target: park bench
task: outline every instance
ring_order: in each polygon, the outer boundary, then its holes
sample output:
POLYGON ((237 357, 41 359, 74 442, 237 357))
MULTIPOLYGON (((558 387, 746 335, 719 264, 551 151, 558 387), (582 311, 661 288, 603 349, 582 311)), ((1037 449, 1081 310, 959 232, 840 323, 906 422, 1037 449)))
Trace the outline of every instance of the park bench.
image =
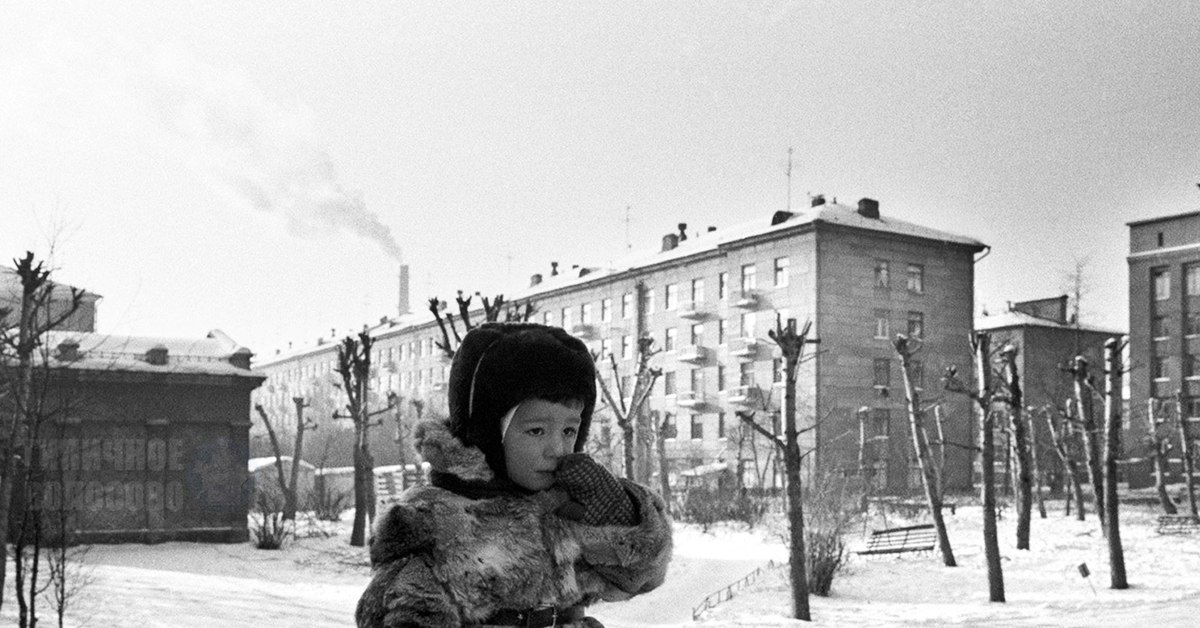
POLYGON ((856 552, 861 555, 875 555, 914 552, 926 552, 933 551, 937 542, 935 527, 931 524, 919 525, 873 531, 866 549, 856 552))
POLYGON ((1200 519, 1197 518, 1190 515, 1162 515, 1158 517, 1157 532, 1160 534, 1185 534, 1200 531, 1200 519))

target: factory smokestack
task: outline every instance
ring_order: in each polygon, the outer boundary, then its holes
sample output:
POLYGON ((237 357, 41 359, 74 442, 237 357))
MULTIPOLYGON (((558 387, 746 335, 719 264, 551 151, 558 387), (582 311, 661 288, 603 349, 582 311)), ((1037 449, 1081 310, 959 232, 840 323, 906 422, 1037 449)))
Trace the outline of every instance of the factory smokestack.
POLYGON ((398 315, 403 316, 410 313, 409 284, 409 266, 406 264, 401 264, 399 273, 398 296, 398 315))

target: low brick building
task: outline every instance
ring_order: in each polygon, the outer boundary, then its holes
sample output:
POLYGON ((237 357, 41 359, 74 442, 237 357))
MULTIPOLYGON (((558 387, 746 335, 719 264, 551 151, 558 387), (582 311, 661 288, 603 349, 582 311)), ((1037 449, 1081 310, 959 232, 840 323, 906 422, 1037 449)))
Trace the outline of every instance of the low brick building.
POLYGON ((265 379, 250 369, 251 352, 217 330, 197 339, 114 336, 83 331, 54 331, 45 335, 45 363, 36 372, 49 381, 34 464, 40 469, 29 494, 44 514, 65 526, 71 541, 154 541, 177 540, 233 542, 246 541, 249 498, 247 462, 251 391, 265 379))

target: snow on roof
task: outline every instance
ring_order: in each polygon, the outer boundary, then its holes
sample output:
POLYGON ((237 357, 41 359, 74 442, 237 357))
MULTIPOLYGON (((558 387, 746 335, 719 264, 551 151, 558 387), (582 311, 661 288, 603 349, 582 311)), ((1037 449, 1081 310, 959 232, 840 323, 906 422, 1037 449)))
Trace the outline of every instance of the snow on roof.
POLYGON ((1031 326, 1071 330, 1078 329, 1082 331, 1123 335, 1126 331, 1085 324, 1075 325, 1054 320, 1033 316, 1024 312, 1008 311, 999 314, 979 316, 975 320, 975 330, 988 331, 1012 327, 1031 326))
MULTIPOLYGON (((19 302, 22 291, 21 281, 15 269, 5 266, 0 266, 0 300, 14 300, 19 302)), ((51 281, 53 287, 52 298, 56 300, 69 298, 72 286, 51 281)), ((92 291, 84 290, 83 296, 85 300, 96 300, 102 297, 92 291)))
POLYGON ((143 372, 247 376, 261 378, 262 376, 231 361, 235 358, 249 357, 250 350, 238 344, 221 330, 211 330, 205 338, 191 338, 115 335, 91 332, 53 331, 45 333, 44 342, 49 349, 49 360, 55 365, 85 370, 139 371, 143 372), (78 344, 77 359, 59 360, 58 347, 70 341, 78 344), (147 352, 157 348, 167 351, 167 363, 159 365, 149 363, 146 358, 147 352))

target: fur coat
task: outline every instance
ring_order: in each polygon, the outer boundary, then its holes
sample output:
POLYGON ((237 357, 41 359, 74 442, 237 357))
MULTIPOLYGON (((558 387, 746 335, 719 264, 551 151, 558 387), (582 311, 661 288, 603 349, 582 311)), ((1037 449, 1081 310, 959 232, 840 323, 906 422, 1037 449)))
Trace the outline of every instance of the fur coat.
MULTIPOLYGON (((378 519, 369 545, 373 577, 358 603, 356 615, 359 628, 446 627, 481 623, 499 609, 524 609, 550 605, 562 608, 604 600, 623 600, 654 589, 663 582, 672 550, 671 523, 660 499, 639 485, 621 480, 641 520, 637 526, 590 526, 557 516, 554 511, 568 500, 565 492, 554 488, 530 495, 506 494, 474 500, 436 486, 411 487, 378 519)), ((444 423, 424 422, 418 436, 421 453, 434 469, 467 481, 488 481, 494 477, 481 452, 452 437, 444 423)))

